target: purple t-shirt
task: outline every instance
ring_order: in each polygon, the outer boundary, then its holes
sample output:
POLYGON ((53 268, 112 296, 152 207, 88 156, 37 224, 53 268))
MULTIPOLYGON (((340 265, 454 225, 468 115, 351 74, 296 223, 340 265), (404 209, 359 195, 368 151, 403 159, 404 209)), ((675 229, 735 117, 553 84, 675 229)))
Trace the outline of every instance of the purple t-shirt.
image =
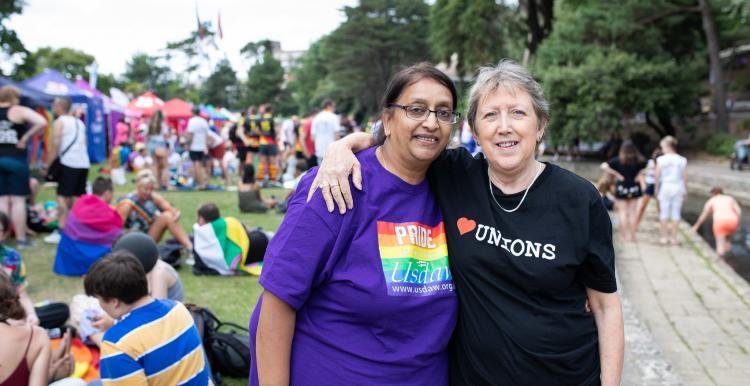
MULTIPOLYGON (((377 160, 373 148, 358 154, 364 181, 369 181, 362 191, 352 190, 356 206, 344 216, 328 213, 319 190, 309 203, 305 203, 308 189, 318 170, 313 170, 302 179, 289 204, 287 214, 267 249, 260 285, 296 309, 296 324, 292 347, 290 376, 292 385, 448 385, 447 346, 457 319, 457 302, 450 270, 442 215, 426 180, 417 185, 410 185, 383 168, 377 160)), ((255 353, 255 341, 261 301, 259 300, 250 322, 251 352, 255 353)), ((250 385, 257 385, 257 365, 252 354, 250 385)))

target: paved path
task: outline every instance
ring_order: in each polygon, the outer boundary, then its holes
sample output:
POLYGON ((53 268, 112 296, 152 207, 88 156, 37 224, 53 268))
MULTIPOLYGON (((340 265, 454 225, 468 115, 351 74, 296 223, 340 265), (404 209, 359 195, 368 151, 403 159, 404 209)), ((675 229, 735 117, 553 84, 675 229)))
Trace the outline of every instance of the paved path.
POLYGON ((683 222, 680 232, 680 246, 666 246, 658 245, 658 229, 655 216, 655 209, 652 205, 639 230, 639 244, 617 244, 617 266, 621 292, 624 302, 626 326, 626 360, 623 385, 750 385, 750 286, 723 262, 717 260, 713 251, 700 237, 692 233, 683 222))

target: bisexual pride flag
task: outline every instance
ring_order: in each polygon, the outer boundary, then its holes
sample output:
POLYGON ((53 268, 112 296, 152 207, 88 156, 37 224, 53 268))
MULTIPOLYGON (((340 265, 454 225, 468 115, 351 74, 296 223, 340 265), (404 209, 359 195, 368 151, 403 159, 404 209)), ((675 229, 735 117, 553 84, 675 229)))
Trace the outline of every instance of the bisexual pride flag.
POLYGON ((84 275, 95 261, 110 251, 113 241, 122 233, 122 220, 118 213, 100 198, 94 195, 82 195, 75 203, 68 217, 61 235, 61 239, 58 247, 54 265, 54 272, 61 275, 70 276, 79 276, 84 275))

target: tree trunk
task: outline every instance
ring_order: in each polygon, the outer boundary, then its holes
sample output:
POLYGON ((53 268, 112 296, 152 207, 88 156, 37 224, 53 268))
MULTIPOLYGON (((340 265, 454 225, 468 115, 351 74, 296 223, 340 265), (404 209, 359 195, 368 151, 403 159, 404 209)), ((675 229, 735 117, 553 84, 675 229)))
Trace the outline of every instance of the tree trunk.
POLYGON ((661 127, 655 122, 654 122, 649 113, 645 113, 645 117, 647 125, 656 131, 656 132, 660 139, 666 136, 665 130, 661 127))
POLYGON ((554 5, 554 0, 522 0, 518 3, 526 10, 526 24, 529 31, 527 37, 526 47, 523 58, 523 64, 527 65, 544 39, 549 36, 552 30, 553 11, 554 5), (540 23, 540 15, 542 20, 540 23))
POLYGON ((714 110, 716 114, 716 124, 719 129, 724 132, 729 132, 729 120, 728 111, 726 107, 726 92, 722 68, 720 63, 718 38, 709 0, 699 0, 699 4, 702 17, 702 22, 707 44, 709 50, 710 68, 710 75, 714 100, 714 110))

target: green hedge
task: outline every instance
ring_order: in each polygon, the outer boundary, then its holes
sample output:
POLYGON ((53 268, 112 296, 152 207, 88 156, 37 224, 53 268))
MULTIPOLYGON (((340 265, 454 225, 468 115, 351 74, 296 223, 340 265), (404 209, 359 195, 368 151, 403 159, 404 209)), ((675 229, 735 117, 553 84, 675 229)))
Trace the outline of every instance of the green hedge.
POLYGON ((705 143, 705 150, 712 155, 716 155, 730 157, 734 150, 734 143, 739 140, 734 136, 724 133, 715 133, 709 137, 705 143))

